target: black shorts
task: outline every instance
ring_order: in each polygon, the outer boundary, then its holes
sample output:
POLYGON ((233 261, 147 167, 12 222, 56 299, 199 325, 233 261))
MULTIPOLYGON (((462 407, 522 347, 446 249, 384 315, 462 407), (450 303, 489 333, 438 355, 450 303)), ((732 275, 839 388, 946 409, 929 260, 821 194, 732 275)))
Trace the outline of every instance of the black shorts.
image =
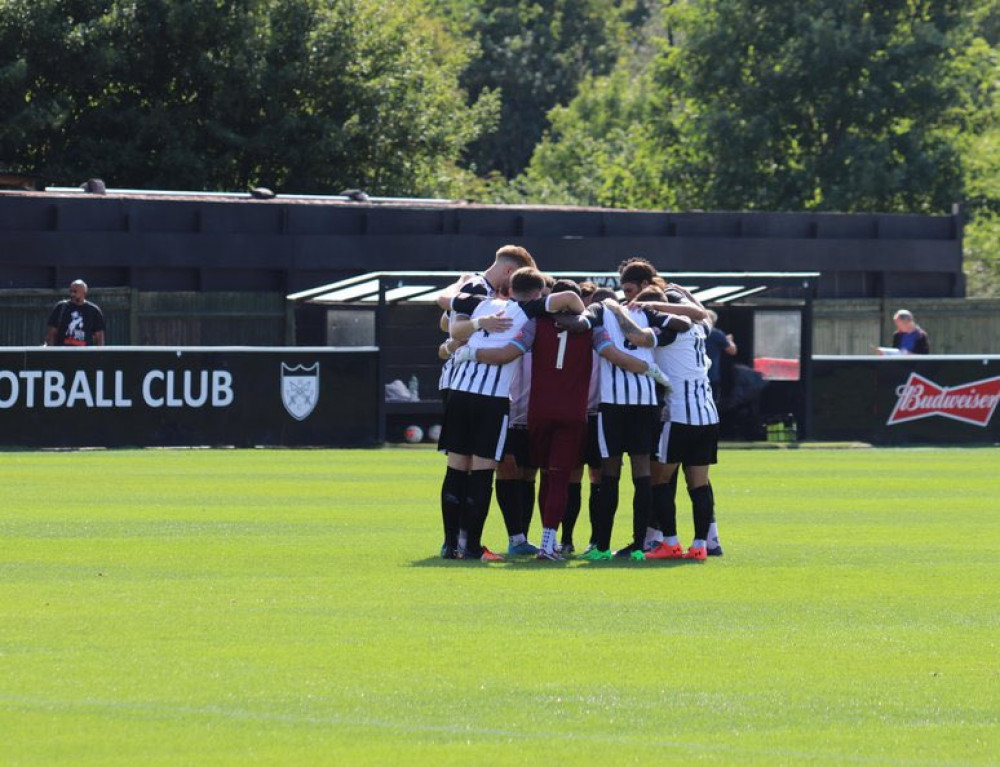
POLYGON ((651 449, 651 455, 653 459, 659 461, 659 448, 664 430, 669 422, 670 418, 670 413, 669 406, 664 406, 660 408, 660 423, 654 431, 652 436, 651 449))
POLYGON ((680 464, 685 467, 713 465, 717 463, 718 436, 719 432, 718 424, 702 425, 694 425, 667 422, 663 424, 656 460, 662 463, 673 464, 680 464))
POLYGON ((617 405, 601 403, 600 408, 598 433, 601 458, 617 458, 626 453, 630 455, 651 455, 653 436, 660 427, 660 407, 655 405, 617 405))
POLYGON ((526 426, 519 425, 508 427, 506 439, 503 454, 513 456, 518 467, 522 468, 531 467, 529 434, 526 426))
POLYGON ((587 466, 596 469, 600 469, 602 464, 602 458, 600 450, 599 425, 598 413, 590 413, 587 418, 587 439, 585 455, 585 462, 587 466))
POLYGON ((509 399, 505 397, 491 397, 459 391, 451 391, 448 397, 439 445, 439 449, 458 455, 473 456, 499 461, 503 456, 508 427, 509 399))

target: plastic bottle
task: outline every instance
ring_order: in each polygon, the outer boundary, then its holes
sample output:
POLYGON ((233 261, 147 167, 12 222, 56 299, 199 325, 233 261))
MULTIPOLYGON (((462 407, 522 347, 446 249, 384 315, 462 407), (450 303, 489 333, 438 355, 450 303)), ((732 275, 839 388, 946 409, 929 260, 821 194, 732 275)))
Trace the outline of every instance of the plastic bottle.
POLYGON ((408 389, 410 397, 410 401, 419 401, 419 382, 416 375, 412 375, 408 383, 408 389))

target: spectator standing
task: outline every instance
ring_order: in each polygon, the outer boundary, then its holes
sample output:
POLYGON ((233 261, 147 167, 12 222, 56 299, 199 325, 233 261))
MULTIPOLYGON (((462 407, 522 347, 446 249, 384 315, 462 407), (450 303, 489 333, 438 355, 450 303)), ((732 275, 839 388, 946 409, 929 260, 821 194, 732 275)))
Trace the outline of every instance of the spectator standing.
POLYGON ((718 405, 721 397, 722 379, 722 352, 730 356, 735 356, 738 350, 731 334, 727 334, 716 326, 717 320, 717 314, 712 310, 708 310, 712 329, 706 340, 706 353, 711 363, 708 371, 708 375, 712 390, 714 402, 718 405))
POLYGON ((897 329, 892 338, 892 346, 904 354, 930 354, 929 343, 927 334, 915 321, 912 313, 905 309, 900 309, 894 315, 893 320, 897 329))
POLYGON ((72 282, 69 288, 69 298, 56 304, 48 318, 45 340, 45 346, 103 346, 105 342, 105 323, 102 311, 97 305, 86 300, 88 287, 84 281, 78 279, 72 282))

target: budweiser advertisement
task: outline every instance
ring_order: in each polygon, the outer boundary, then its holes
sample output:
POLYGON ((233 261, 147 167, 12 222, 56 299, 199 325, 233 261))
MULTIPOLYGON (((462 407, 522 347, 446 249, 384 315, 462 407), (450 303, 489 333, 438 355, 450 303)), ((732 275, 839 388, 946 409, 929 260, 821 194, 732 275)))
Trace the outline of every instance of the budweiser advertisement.
POLYGON ((952 419, 985 428, 991 420, 1000 397, 1000 376, 984 379, 953 387, 941 386, 912 371, 906 383, 896 389, 898 398, 886 425, 892 425, 935 416, 952 419))
POLYGON ((810 438, 820 440, 849 440, 884 445, 1000 444, 1000 417, 995 416, 1000 397, 1000 356, 935 356, 880 357, 814 357, 810 438))

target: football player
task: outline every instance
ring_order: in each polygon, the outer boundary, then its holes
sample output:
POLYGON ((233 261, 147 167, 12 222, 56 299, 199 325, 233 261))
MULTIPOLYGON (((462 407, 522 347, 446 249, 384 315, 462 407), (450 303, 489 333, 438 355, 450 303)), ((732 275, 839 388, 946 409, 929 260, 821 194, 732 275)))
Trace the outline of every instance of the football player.
MULTIPOLYGON (((721 554, 714 514, 714 495, 709 479, 709 468, 717 462, 718 430, 719 417, 708 376, 708 364, 705 346, 711 320, 707 318, 694 323, 689 333, 679 336, 673 345, 657 350, 656 359, 671 380, 671 388, 666 401, 670 419, 663 424, 656 460, 663 467, 658 477, 664 494, 670 493, 670 482, 675 489, 677 468, 682 465, 692 508, 695 531, 691 546, 684 552, 677 537, 676 522, 676 504, 663 496, 663 504, 658 510, 660 518, 653 528, 648 557, 654 559, 680 559, 705 560, 711 539, 714 556, 721 554)), ((669 309, 684 302, 701 307, 689 292, 672 284, 665 293, 649 288, 637 295, 636 305, 648 308, 669 309)))
POLYGON ((466 316, 456 318, 452 325, 453 335, 460 339, 470 332, 468 344, 460 348, 454 355, 440 447, 448 452, 448 469, 467 475, 467 501, 459 528, 466 531, 466 539, 457 541, 456 557, 498 562, 503 558, 482 546, 481 535, 492 498, 494 470, 503 454, 508 425, 510 384, 514 373, 513 363, 531 344, 528 320, 550 311, 568 310, 577 313, 583 310, 579 297, 571 293, 554 294, 546 298, 540 298, 545 280, 537 270, 529 267, 516 271, 510 278, 510 299, 459 296, 451 302, 452 309, 466 316), (503 332, 487 333, 481 326, 481 318, 503 313, 511 322, 503 332), (480 349, 504 354, 501 361, 480 361, 475 357, 480 349))
MULTIPOLYGON (((643 547, 651 506, 650 455, 654 435, 660 424, 655 383, 651 378, 631 373, 602 359, 600 376, 601 402, 598 423, 598 432, 602 461, 601 482, 597 504, 595 545, 582 555, 586 560, 599 561, 616 556, 644 560, 643 547), (610 543, 619 494, 619 482, 623 453, 629 453, 633 480, 633 539, 629 545, 612 554, 610 543)), ((628 312, 613 299, 589 307, 588 313, 591 324, 604 330, 594 340, 598 352, 610 345, 631 356, 640 359, 649 367, 655 366, 651 346, 671 343, 675 335, 690 328, 690 319, 643 309, 628 312), (640 346, 629 339, 638 329, 645 338, 640 346)))
MULTIPOLYGON (((492 298, 507 290, 510 277, 517 269, 536 266, 534 260, 526 249, 513 245, 505 245, 496 252, 493 264, 481 275, 464 275, 454 284, 442 292, 438 299, 438 304, 445 312, 441 325, 449 334, 449 338, 440 346, 439 355, 445 361, 439 383, 442 398, 446 408, 451 375, 451 355, 461 343, 450 335, 454 315, 451 305, 453 298, 460 293, 492 298)), ((455 558, 458 547, 459 520, 468 496, 468 473, 448 466, 442 485, 440 501, 445 540, 441 548, 441 557, 446 558, 455 558)), ((488 320, 483 320, 485 329, 493 327, 488 320)))

